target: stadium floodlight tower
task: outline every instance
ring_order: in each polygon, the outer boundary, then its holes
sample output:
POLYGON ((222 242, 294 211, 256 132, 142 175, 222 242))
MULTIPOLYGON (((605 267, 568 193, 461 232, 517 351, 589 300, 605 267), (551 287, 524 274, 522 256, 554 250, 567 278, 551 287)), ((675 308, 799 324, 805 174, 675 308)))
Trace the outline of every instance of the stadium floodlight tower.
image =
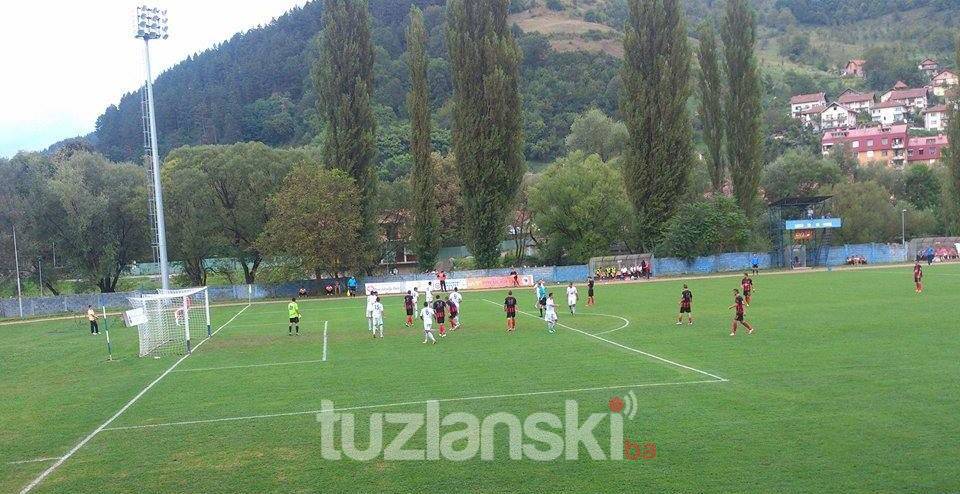
POLYGON ((149 127, 154 195, 156 238, 161 275, 161 282, 163 290, 169 290, 169 266, 168 262, 160 170, 154 104, 150 58, 149 41, 153 39, 168 39, 168 23, 166 10, 141 5, 137 7, 137 24, 135 37, 144 40, 145 54, 147 102, 147 110, 149 114, 149 127))

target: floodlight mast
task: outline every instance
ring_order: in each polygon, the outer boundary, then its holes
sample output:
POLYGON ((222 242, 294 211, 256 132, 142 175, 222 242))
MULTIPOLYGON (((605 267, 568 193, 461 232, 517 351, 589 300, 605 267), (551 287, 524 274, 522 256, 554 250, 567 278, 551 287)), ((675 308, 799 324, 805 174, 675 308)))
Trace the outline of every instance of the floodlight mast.
POLYGON ((161 285, 164 290, 170 290, 169 280, 170 280, 165 229, 165 224, 156 127, 150 58, 149 43, 150 39, 168 39, 166 10, 144 6, 137 6, 137 26, 135 38, 143 39, 145 50, 146 83, 149 117, 150 137, 153 185, 154 191, 154 202, 157 236, 157 243, 160 267, 161 285))

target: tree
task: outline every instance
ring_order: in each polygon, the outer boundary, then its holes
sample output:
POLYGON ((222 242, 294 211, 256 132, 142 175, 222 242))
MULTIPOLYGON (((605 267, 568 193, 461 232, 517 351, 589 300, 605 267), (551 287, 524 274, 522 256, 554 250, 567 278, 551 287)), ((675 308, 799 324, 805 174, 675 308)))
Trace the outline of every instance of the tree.
POLYGON ((616 122, 597 108, 591 108, 575 118, 570 128, 570 133, 565 140, 568 151, 582 151, 586 154, 598 154, 603 160, 607 161, 621 154, 628 138, 628 132, 626 126, 621 122, 616 122))
POLYGON ((842 183, 833 188, 832 212, 835 216, 843 218, 843 228, 837 230, 835 239, 839 243, 853 243, 884 242, 896 239, 900 234, 900 221, 899 214, 890 199, 890 192, 878 183, 872 181, 842 183))
POLYGON ((692 260, 696 257, 734 251, 743 247, 749 239, 749 222, 743 211, 731 198, 718 197, 711 201, 692 202, 681 205, 674 217, 668 222, 664 239, 657 249, 658 255, 692 260))
POLYGON ((447 39, 454 84, 453 140, 462 190, 466 244, 481 268, 497 266, 500 255, 500 244, 504 236, 506 216, 511 210, 524 170, 521 103, 518 89, 520 52, 507 22, 508 0, 492 0, 481 2, 469 0, 451 0, 448 4, 448 20, 447 39))
POLYGON ((908 50, 885 46, 871 48, 865 51, 864 56, 865 60, 864 69, 867 84, 870 88, 881 91, 890 90, 897 81, 902 81, 912 87, 921 87, 924 83, 921 73, 917 69, 917 61, 908 50))
POLYGON ((360 243, 356 246, 364 256, 360 266, 369 270, 380 259, 374 259, 377 248, 377 228, 374 203, 376 184, 374 165, 377 153, 375 119, 372 105, 374 74, 374 51, 371 37, 366 0, 327 0, 325 6, 320 55, 314 64, 313 71, 318 98, 318 111, 325 116, 326 128, 323 158, 328 168, 344 170, 354 179, 359 196, 343 204, 357 205, 362 221, 360 243))
MULTIPOLYGON (((955 102, 949 105, 949 116, 947 134, 950 145, 944 152, 943 161, 948 171, 949 182, 948 193, 948 198, 952 198, 950 207, 946 209, 954 213, 954 219, 960 212, 960 106, 955 102)), ((960 38, 958 38, 956 53, 956 62, 960 68, 960 38)), ((952 219, 952 231, 960 231, 960 220, 952 219)))
POLYGON ((227 146, 196 146, 179 148, 170 153, 165 161, 164 168, 199 170, 204 185, 203 192, 214 206, 205 213, 214 217, 221 235, 227 245, 225 253, 236 259, 244 273, 244 283, 254 283, 264 256, 255 243, 269 217, 268 198, 280 188, 285 177, 295 165, 308 164, 320 167, 320 157, 316 149, 309 148, 284 150, 271 148, 261 143, 241 143, 227 146))
POLYGON ((427 35, 424 25, 422 12, 413 5, 410 12, 410 25, 407 35, 407 62, 409 66, 412 88, 407 100, 411 123, 411 149, 413 157, 413 167, 410 175, 413 188, 413 246, 420 268, 427 271, 434 268, 440 248, 439 221, 437 214, 437 201, 434 192, 436 185, 436 167, 431 155, 431 129, 427 75, 426 43, 427 35))
POLYGON ((119 279, 129 263, 147 253, 148 241, 146 181, 142 168, 129 164, 112 163, 99 154, 79 152, 54 165, 55 171, 37 195, 39 237, 58 245, 58 257, 74 272, 99 288, 101 292, 115 292, 119 279))
POLYGON ((686 106, 689 94, 690 52, 680 0, 632 0, 624 36, 624 61, 621 75, 623 82, 621 109, 630 136, 622 159, 623 173, 628 195, 637 214, 638 229, 645 246, 653 246, 660 238, 665 220, 671 217, 686 189, 688 175, 692 166, 692 128, 686 106))
POLYGON ((540 246, 541 256, 546 262, 559 263, 565 260, 571 262, 586 262, 591 257, 607 254, 614 243, 622 238, 626 230, 631 207, 625 194, 622 178, 616 169, 603 161, 595 154, 589 155, 578 151, 556 161, 545 171, 529 193, 529 203, 543 242, 540 246))
POLYGON ((712 25, 705 23, 699 27, 700 41, 700 48, 698 52, 698 59, 700 68, 698 81, 700 101, 699 110, 703 128, 703 139, 707 147, 706 161, 713 189, 717 193, 724 185, 725 167, 723 155, 724 121, 723 108, 723 88, 717 50, 717 41, 712 25))
POLYGON ((352 178, 342 171, 322 169, 314 165, 299 165, 287 176, 278 192, 270 198, 269 207, 271 216, 257 242, 257 246, 270 255, 295 260, 304 271, 312 271, 318 274, 342 272, 355 267, 365 253, 359 252, 356 248, 362 226, 360 211, 354 208, 343 208, 359 193, 352 178))
POLYGON ((744 210, 748 218, 752 218, 756 205, 758 184, 761 176, 763 150, 761 90, 760 75, 754 50, 756 41, 756 23, 755 16, 747 0, 727 0, 721 34, 724 45, 724 55, 727 86, 724 111, 726 118, 727 158, 732 180, 734 193, 738 203, 744 210))
POLYGON ((167 239, 170 250, 171 258, 182 262, 184 273, 191 286, 203 286, 207 284, 208 267, 204 260, 212 258, 225 249, 227 243, 216 214, 211 213, 216 210, 215 196, 210 193, 208 178, 195 160, 178 160, 176 151, 162 169, 163 188, 165 203, 165 216, 167 228, 167 239))
POLYGON ((791 150, 766 167, 763 172, 762 185, 766 199, 771 203, 787 197, 803 197, 816 194, 821 187, 840 183, 842 176, 840 168, 834 161, 813 154, 807 151, 791 150))
POLYGON ((905 186, 905 199, 917 208, 922 210, 927 209, 931 209, 939 204, 941 190, 941 186, 939 178, 934 170, 927 166, 922 164, 914 164, 907 171, 904 178, 905 186))

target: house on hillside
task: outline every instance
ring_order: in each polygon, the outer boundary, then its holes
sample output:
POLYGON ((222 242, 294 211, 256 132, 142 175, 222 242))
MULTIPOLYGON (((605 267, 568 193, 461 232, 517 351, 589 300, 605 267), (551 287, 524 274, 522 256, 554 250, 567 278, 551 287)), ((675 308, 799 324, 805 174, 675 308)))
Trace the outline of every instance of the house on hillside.
POLYGON ((907 155, 908 129, 907 125, 901 125, 871 127, 841 130, 829 131, 824 134, 821 141, 823 154, 828 155, 836 145, 846 146, 860 164, 866 164, 872 162, 883 162, 888 166, 902 168, 906 161, 907 155))
POLYGON ((820 129, 825 130, 856 127, 858 112, 843 105, 838 102, 833 102, 820 112, 820 129))
POLYGON ((947 96, 948 90, 957 86, 960 85, 960 77, 958 77, 957 73, 949 69, 945 69, 937 74, 932 78, 930 86, 934 95, 941 97, 947 96))
POLYGON ((915 163, 922 163, 933 164, 939 161, 942 155, 943 149, 948 146, 948 137, 943 134, 931 137, 920 137, 910 138, 908 142, 908 162, 912 164, 915 163))
POLYGON ((926 76, 931 78, 935 76, 940 70, 940 66, 938 62, 930 58, 926 58, 918 65, 918 69, 926 76))
POLYGON ((825 97, 825 93, 821 92, 820 93, 796 95, 791 97, 790 101, 792 118, 797 119, 802 119, 803 112, 819 107, 825 107, 827 103, 825 97))
POLYGON ((926 88, 916 88, 912 89, 895 90, 885 93, 881 98, 881 102, 898 102, 921 111, 928 107, 928 93, 926 88))
POLYGON ((841 72, 842 75, 848 77, 865 77, 864 67, 866 62, 861 59, 853 59, 848 61, 844 67, 841 72))
POLYGON ((924 129, 930 131, 944 131, 947 127, 947 119, 948 111, 947 106, 942 104, 927 109, 923 111, 924 121, 924 129))
POLYGON ((904 90, 909 89, 909 86, 904 82, 900 80, 898 80, 894 85, 892 89, 895 90, 904 90))
POLYGON ((875 92, 860 93, 851 89, 847 89, 839 95, 836 102, 854 111, 869 113, 875 101, 875 92))
POLYGON ((871 114, 873 121, 885 125, 891 125, 898 123, 906 122, 910 114, 910 107, 899 101, 895 100, 890 100, 876 104, 872 107, 871 114))

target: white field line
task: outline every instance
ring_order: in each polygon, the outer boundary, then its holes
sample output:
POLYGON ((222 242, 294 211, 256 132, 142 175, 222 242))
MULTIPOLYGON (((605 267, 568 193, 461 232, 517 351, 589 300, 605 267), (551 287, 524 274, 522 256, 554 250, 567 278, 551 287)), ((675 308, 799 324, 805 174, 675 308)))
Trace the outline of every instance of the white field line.
POLYGON ((298 365, 322 362, 326 360, 319 359, 314 360, 307 360, 269 363, 240 365, 212 367, 177 369, 173 372, 198 372, 224 370, 237 369, 278 366, 298 365))
POLYGON ((58 460, 62 457, 49 457, 45 458, 39 458, 28 460, 13 461, 6 463, 9 465, 15 465, 31 463, 42 462, 47 461, 58 460))
POLYGON ((592 333, 595 335, 600 335, 615 332, 624 329, 630 325, 630 321, 628 319, 618 316, 596 313, 589 313, 589 315, 594 315, 601 316, 623 320, 624 324, 617 328, 596 333, 592 333))
MULTIPOLYGON (((711 377, 720 382, 726 382, 728 380, 719 376, 683 364, 646 352, 613 341, 581 330, 565 325, 561 323, 557 323, 557 325, 584 335, 607 343, 638 354, 646 356, 665 363, 711 377)), ((540 318, 530 313, 518 309, 518 312, 533 318, 540 320, 540 318)), ((484 299, 488 303, 499 306, 496 302, 484 299)))
MULTIPOLYGON (((191 353, 187 353, 179 359, 158 377, 144 388, 121 408, 117 412, 78 443, 63 456, 58 459, 55 463, 46 469, 20 491, 20 494, 24 494, 28 493, 33 489, 97 435, 106 428, 134 404, 154 386, 170 373, 181 363, 191 355, 191 353)), ((193 352, 197 350, 207 341, 238 317, 251 306, 248 304, 225 323, 219 327, 209 336, 198 343, 193 349, 193 352)))
MULTIPOLYGON (((647 387, 660 387, 698 384, 719 383, 724 381, 713 379, 709 380, 649 383, 555 390, 507 394, 487 395, 401 402, 336 408, 328 411, 340 412, 404 406, 421 405, 431 402, 438 402, 442 403, 499 399, 508 398, 584 392, 620 389, 627 389, 647 387)), ((203 424, 212 423, 263 419, 317 414, 324 410, 312 410, 241 416, 150 424, 114 427, 103 429, 109 431, 116 431, 203 424)))
POLYGON ((322 362, 326 362, 327 358, 328 350, 327 352, 328 344, 328 335, 327 337, 328 329, 328 321, 324 321, 323 340, 322 362))

